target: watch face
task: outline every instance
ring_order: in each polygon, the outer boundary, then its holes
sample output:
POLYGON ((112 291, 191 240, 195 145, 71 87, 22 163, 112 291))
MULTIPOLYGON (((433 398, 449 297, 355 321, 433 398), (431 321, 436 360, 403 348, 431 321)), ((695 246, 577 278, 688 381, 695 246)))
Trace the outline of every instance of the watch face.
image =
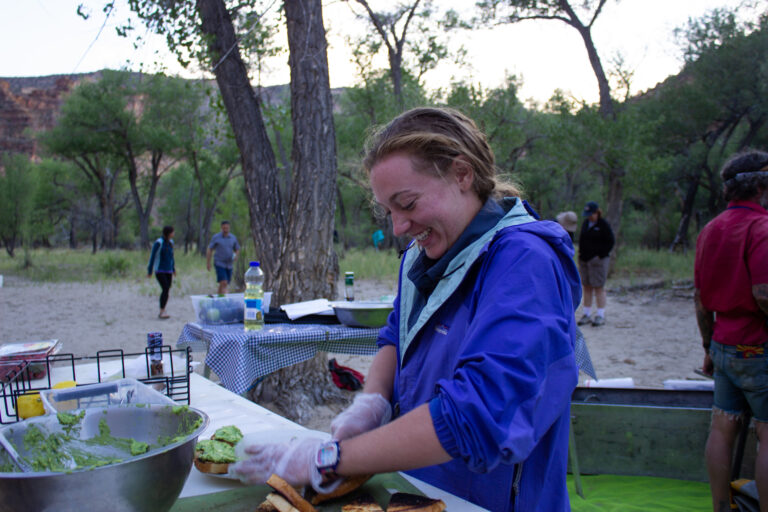
POLYGON ((337 442, 331 442, 321 446, 317 453, 317 457, 316 464, 319 469, 334 468, 337 466, 339 458, 339 450, 337 442))

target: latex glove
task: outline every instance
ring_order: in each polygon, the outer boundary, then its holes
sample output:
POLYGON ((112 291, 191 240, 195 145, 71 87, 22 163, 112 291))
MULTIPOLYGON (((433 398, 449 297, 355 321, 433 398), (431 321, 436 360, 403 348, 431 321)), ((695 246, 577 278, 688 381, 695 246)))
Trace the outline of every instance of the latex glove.
POLYGON ((359 393, 355 398, 350 406, 339 414, 331 423, 331 434, 333 439, 339 440, 351 438, 368 431, 372 430, 389 422, 392 416, 391 405, 380 393, 359 393))
POLYGON ((327 493, 333 491, 342 482, 341 478, 323 485, 323 478, 316 467, 315 461, 318 450, 328 440, 320 438, 304 438, 291 443, 279 443, 252 445, 245 447, 245 453, 251 457, 230 466, 229 473, 247 484, 264 484, 273 473, 281 477, 291 485, 297 487, 311 484, 318 493, 327 493))

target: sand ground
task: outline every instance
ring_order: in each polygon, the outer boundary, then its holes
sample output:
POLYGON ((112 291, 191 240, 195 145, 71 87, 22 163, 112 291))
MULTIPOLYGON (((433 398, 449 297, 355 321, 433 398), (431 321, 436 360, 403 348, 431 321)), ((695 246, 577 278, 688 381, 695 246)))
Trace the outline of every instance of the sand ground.
MULTIPOLYGON (((185 323, 195 319, 190 297, 176 295, 172 287, 168 309, 171 319, 163 320, 157 318, 159 287, 140 280, 96 283, 35 283, 6 274, 0 293, 0 343, 56 338, 62 341, 64 352, 72 353, 77 357, 94 355, 98 350, 122 349, 127 353, 142 352, 146 346, 146 332, 162 331, 165 344, 174 345, 185 323)), ((702 379, 693 371, 702 365, 703 353, 696 323, 690 284, 671 289, 648 286, 622 287, 608 283, 607 323, 599 327, 585 326, 583 330, 594 367, 600 379, 631 377, 636 386, 661 388, 666 379, 702 379)), ((356 292, 359 299, 374 299, 395 293, 395 283, 357 281, 356 292)), ((339 363, 366 373, 372 357, 333 354, 339 363)), ((320 412, 309 427, 324 429, 336 411, 331 408, 320 412)), ((582 373, 581 382, 588 378, 582 373)))

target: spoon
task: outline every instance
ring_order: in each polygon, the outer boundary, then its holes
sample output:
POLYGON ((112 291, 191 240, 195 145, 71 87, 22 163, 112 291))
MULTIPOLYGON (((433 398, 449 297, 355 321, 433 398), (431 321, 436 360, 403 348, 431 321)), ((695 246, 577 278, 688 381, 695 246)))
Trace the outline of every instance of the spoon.
POLYGON ((1 431, 0 434, 0 444, 5 450, 9 456, 18 467, 24 472, 33 472, 32 468, 23 460, 16 450, 12 442, 5 437, 1 431))

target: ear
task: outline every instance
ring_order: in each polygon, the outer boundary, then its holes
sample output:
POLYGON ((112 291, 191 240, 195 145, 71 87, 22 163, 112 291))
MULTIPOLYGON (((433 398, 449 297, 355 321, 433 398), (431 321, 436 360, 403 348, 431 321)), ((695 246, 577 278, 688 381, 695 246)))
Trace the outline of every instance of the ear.
POLYGON ((457 182, 461 191, 465 192, 472 189, 472 187, 474 180, 474 170, 466 156, 460 155, 455 157, 451 165, 451 169, 453 173, 454 178, 457 182))

